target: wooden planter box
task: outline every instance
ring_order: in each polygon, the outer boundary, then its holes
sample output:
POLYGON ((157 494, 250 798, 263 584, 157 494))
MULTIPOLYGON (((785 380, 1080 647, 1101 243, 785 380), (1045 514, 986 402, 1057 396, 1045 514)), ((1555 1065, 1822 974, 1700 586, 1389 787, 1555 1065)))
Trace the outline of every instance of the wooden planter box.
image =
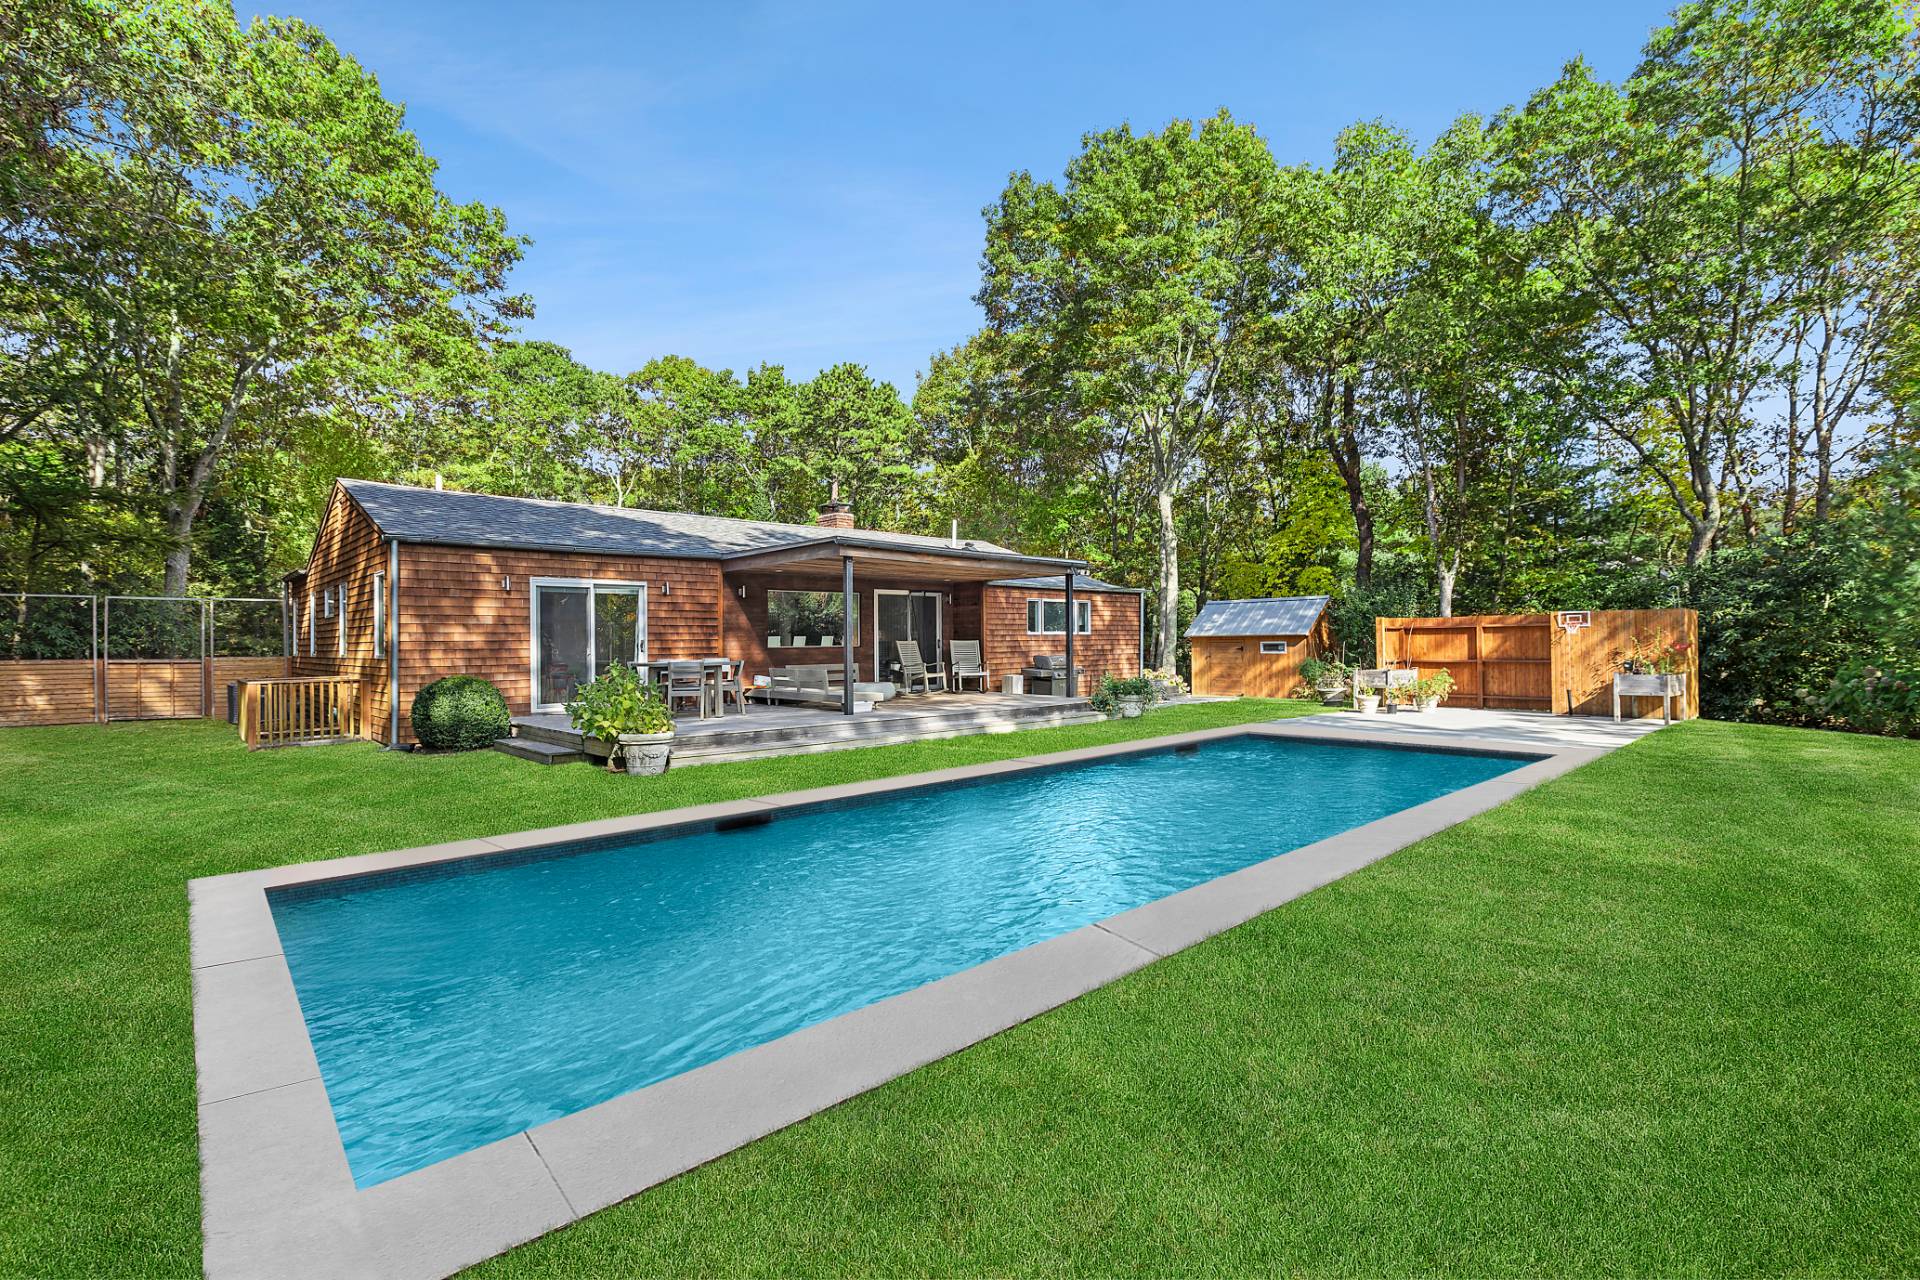
POLYGON ((1672 719, 1672 699, 1680 698, 1684 715, 1685 706, 1686 678, 1685 674, 1640 674, 1618 673, 1613 678, 1613 714, 1616 722, 1621 719, 1621 700, 1625 697, 1660 697, 1663 702, 1663 719, 1670 723, 1672 719))

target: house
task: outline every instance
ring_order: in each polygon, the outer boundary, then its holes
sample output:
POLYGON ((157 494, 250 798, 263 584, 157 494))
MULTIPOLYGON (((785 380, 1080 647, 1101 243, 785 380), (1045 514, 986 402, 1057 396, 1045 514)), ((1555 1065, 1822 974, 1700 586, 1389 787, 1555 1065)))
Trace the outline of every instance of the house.
POLYGON ((829 502, 814 525, 781 523, 478 494, 342 478, 329 497, 307 566, 285 580, 294 676, 354 675, 365 683, 374 737, 394 745, 412 740, 407 713, 416 690, 442 676, 472 673, 494 682, 516 715, 561 710, 579 685, 615 662, 724 656, 741 660, 749 678, 776 666, 850 662, 856 680, 888 679, 898 640, 917 640, 927 661, 947 660, 952 639, 979 639, 993 688, 1040 653, 1072 654, 1090 681, 1140 671, 1141 594, 1087 577, 1079 560, 1024 555, 990 543, 858 529, 847 503, 829 502))
POLYGON ((1327 595, 1212 601, 1203 606, 1185 633, 1191 644, 1193 693, 1203 695, 1267 697, 1290 697, 1300 686, 1299 666, 1307 657, 1326 654, 1332 647, 1327 595))

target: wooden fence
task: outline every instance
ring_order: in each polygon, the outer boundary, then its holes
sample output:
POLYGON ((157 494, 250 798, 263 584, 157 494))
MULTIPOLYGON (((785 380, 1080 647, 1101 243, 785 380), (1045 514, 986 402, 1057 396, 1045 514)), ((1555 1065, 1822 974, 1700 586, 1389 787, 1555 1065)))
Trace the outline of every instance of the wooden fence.
MULTIPOLYGON (((1699 659, 1697 614, 1692 609, 1590 611, 1587 625, 1571 631, 1559 626, 1559 614, 1487 615, 1440 618, 1377 618, 1376 627, 1377 660, 1383 665, 1449 670, 1456 684, 1448 704, 1475 708, 1550 711, 1560 714, 1611 715, 1611 683, 1620 655, 1635 644, 1686 643, 1684 669, 1687 676, 1684 717, 1699 715, 1699 659)), ((1648 699, 1630 709, 1639 714, 1660 714, 1659 699, 1648 699)))
POLYGON ((248 681, 240 689, 239 733, 249 749, 276 746, 309 744, 358 738, 366 735, 365 702, 361 680, 329 677, 307 677, 248 681))
POLYGON ((228 683, 284 676, 290 667, 285 657, 222 657, 207 659, 132 659, 14 660, 0 661, 0 727, 88 723, 104 720, 222 718, 226 716, 226 687, 228 683))

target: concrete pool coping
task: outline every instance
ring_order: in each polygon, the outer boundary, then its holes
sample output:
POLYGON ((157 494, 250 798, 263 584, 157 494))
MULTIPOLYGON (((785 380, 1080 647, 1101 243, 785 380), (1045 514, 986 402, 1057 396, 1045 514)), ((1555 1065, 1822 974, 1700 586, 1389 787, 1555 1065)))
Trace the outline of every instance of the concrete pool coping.
POLYGON ((208 1276, 386 1276, 407 1280, 446 1275, 546 1233, 1077 998, 1154 961, 1245 922, 1612 750, 1462 737, 1441 744, 1314 724, 1308 719, 1220 728, 757 798, 194 880, 189 887, 205 1268, 208 1276), (547 846, 627 838, 949 783, 969 782, 1245 736, 1514 757, 1530 761, 1509 772, 1393 814, 363 1190, 355 1188, 271 913, 267 891, 531 852, 547 846))

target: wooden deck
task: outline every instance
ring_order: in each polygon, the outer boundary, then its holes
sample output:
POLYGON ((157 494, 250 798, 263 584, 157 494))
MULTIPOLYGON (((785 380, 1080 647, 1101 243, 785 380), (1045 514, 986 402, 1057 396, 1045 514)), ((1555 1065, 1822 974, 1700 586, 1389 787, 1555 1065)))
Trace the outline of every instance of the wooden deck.
MULTIPOLYGON (((1099 719, 1086 697, 961 693, 903 695, 878 704, 872 711, 848 716, 837 710, 816 706, 752 704, 749 711, 704 719, 689 715, 676 719, 673 766, 813 752, 1088 722, 1099 719)), ((501 751, 544 763, 567 763, 605 755, 572 729, 564 713, 514 716, 512 737, 495 744, 501 751)))

